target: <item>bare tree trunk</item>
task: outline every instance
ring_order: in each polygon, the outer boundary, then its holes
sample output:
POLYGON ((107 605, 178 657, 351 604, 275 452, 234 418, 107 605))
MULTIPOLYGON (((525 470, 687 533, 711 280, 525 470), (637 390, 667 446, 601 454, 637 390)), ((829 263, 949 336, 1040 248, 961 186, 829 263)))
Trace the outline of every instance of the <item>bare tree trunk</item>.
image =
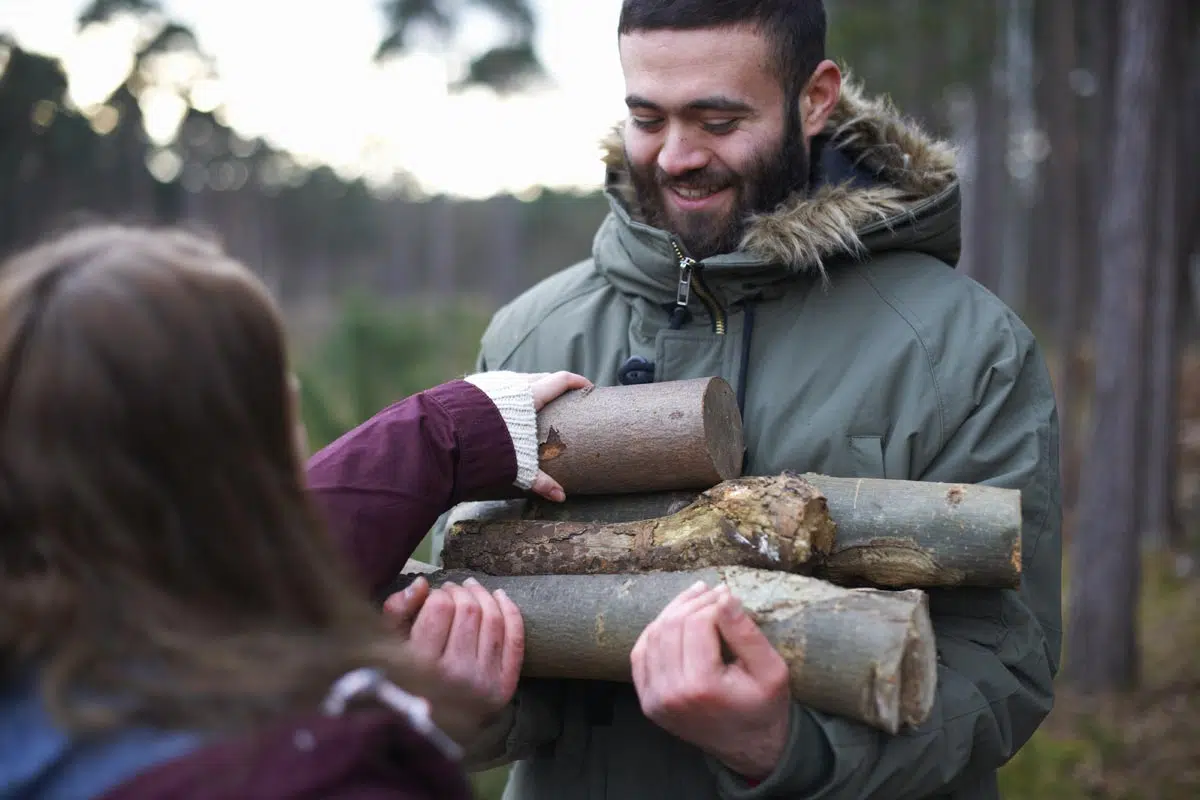
MULTIPOLYGON (((992 38, 987 47, 993 56, 977 99, 975 110, 976 132, 976 156, 972 199, 973 217, 971 223, 972 241, 967 243, 971 274, 978 281, 994 291, 998 291, 1003 262, 1002 230, 1004 224, 1007 188, 1007 138, 1006 133, 1007 105, 1002 83, 1002 65, 1003 51, 999 48, 995 28, 990 28, 992 38)), ((999 18, 994 2, 988 12, 999 18)))
POLYGON ((520 290, 519 269, 521 258, 521 231, 522 203, 510 194, 504 193, 492 198, 487 203, 492 215, 492 238, 488 261, 477 266, 487 274, 475 276, 481 285, 489 288, 494 302, 501 305, 512 299, 520 290))
POLYGON ((1049 96, 1047 120, 1052 150, 1049 178, 1050 186, 1053 252, 1057 258, 1058 294, 1056 335, 1059 349, 1059 361, 1057 394, 1061 418, 1061 450, 1062 454, 1064 505, 1069 508, 1075 504, 1079 466, 1077 433, 1079 429, 1076 393, 1082 383, 1078 359, 1081 336, 1079 240, 1081 236, 1079 211, 1077 202, 1079 187, 1079 155, 1077 105, 1071 77, 1076 65, 1076 0, 1055 0, 1050 9, 1049 62, 1047 66, 1051 88, 1049 96))
POLYGON ((1026 314, 1030 247, 1030 218, 1039 166, 1036 153, 1030 147, 1037 126, 1033 101, 1032 25, 1030 0, 1006 0, 1007 9, 1004 16, 1005 104, 1007 111, 1006 129, 1007 135, 1004 145, 1006 201, 1003 205, 1003 226, 1001 270, 997 283, 999 296, 1019 313, 1026 314))
MULTIPOLYGON (((1088 133, 1080 139, 1081 159, 1079 207, 1080 215, 1080 311, 1081 331, 1093 331, 1099 282, 1101 246, 1100 233, 1103 201, 1109 190, 1112 167, 1112 134, 1116 121, 1113 75, 1117 49, 1119 0, 1088 0, 1086 13, 1081 15, 1084 26, 1080 41, 1086 48, 1087 69, 1079 74, 1079 84, 1088 100, 1084 105, 1082 129, 1088 133)), ((1091 379, 1094 366, 1094 344, 1089 336, 1086 352, 1088 367, 1080 376, 1085 382, 1091 379)), ((1091 416, 1091 397, 1080 397, 1076 405, 1081 420, 1091 416)))
POLYGON ((1145 338, 1145 302, 1150 241, 1156 230, 1151 212, 1157 111, 1162 101, 1161 87, 1167 0, 1126 0, 1121 9, 1119 68, 1116 99, 1121 112, 1114 136, 1112 189, 1105 198, 1102 228, 1100 303, 1096 336, 1095 413, 1081 485, 1080 525, 1072 542, 1073 570, 1068 631, 1068 676, 1083 691, 1115 690, 1135 686, 1139 677, 1136 617, 1140 579, 1140 557, 1136 525, 1139 484, 1127 467, 1137 459, 1139 431, 1139 363, 1145 338))
POLYGON ((455 244, 455 222, 456 210, 455 203, 450 197, 441 196, 431 199, 427 206, 430 217, 428 229, 426 256, 429 273, 428 288, 441 298, 451 297, 457 288, 455 264, 457 256, 455 244))
POLYGON ((1160 137, 1157 177, 1157 221, 1149 303, 1150 338, 1145 367, 1145 401, 1149 412, 1143 415, 1145 427, 1145 469, 1139 472, 1143 479, 1141 531, 1149 543, 1160 548, 1181 539, 1176 503, 1178 472, 1178 395, 1180 363, 1179 298, 1184 296, 1185 261, 1180 258, 1182 240, 1179 233, 1183 158, 1181 143, 1184 123, 1183 114, 1188 102, 1186 93, 1187 43, 1186 12, 1180 4, 1170 4, 1163 81, 1163 100, 1158 130, 1160 137))

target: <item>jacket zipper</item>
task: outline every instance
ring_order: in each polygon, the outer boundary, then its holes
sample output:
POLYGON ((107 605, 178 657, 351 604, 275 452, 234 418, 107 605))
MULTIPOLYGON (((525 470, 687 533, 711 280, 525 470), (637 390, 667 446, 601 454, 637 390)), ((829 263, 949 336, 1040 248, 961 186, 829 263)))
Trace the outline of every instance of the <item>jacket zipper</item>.
POLYGON ((701 265, 696 260, 685 254, 681 245, 676 239, 672 238, 672 245, 677 257, 680 272, 677 293, 676 306, 681 309, 686 308, 690 298, 690 294, 693 289, 706 308, 712 321, 712 331, 718 335, 726 335, 726 314, 703 281, 701 265))

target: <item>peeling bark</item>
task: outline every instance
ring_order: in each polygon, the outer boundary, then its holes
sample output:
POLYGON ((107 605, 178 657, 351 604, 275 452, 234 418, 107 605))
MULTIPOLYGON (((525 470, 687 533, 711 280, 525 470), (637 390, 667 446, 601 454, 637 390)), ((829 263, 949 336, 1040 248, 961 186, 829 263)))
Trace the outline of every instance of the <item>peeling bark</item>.
POLYGON ((523 676, 631 682, 630 654, 640 632, 681 592, 700 579, 710 586, 726 583, 789 666, 791 696, 809 707, 858 721, 890 733, 924 722, 932 706, 937 684, 936 648, 925 594, 918 590, 894 591, 842 588, 814 578, 775 571, 735 567, 619 575, 545 575, 500 577, 459 570, 436 571, 418 562, 410 562, 393 592, 423 572, 433 585, 474 577, 489 590, 503 589, 521 610, 525 625, 526 645, 523 676))
MULTIPOLYGON (((445 563, 502 574, 581 572, 600 573, 740 564, 814 574, 841 585, 871 585, 892 588, 950 586, 1017 588, 1021 577, 1021 508, 1019 491, 987 486, 787 474, 775 477, 735 479, 716 487, 741 486, 811 486, 823 503, 795 489, 786 496, 811 506, 815 516, 825 508, 836 529, 828 546, 822 532, 805 552, 793 543, 791 560, 772 563, 756 560, 750 547, 686 548, 687 561, 670 561, 675 557, 661 549, 653 559, 645 558, 647 538, 637 533, 652 530, 657 538, 679 540, 684 532, 695 542, 718 540, 728 526, 753 532, 749 542, 794 537, 794 527, 764 528, 762 512, 750 521, 739 519, 746 507, 723 510, 724 516, 708 518, 709 528, 696 526, 701 517, 692 509, 705 495, 683 492, 577 498, 562 504, 530 501, 470 504, 454 511, 444 554, 445 563), (475 539, 455 541, 458 532, 475 539), (588 542, 596 542, 596 551, 588 552, 588 542), (561 545, 561 554, 547 552, 561 545)), ((814 515, 806 530, 820 531, 814 515)))
POLYGON ((794 475, 777 478, 749 478, 723 482, 677 513, 654 519, 614 523, 526 520, 464 521, 452 525, 442 551, 442 563, 448 568, 465 568, 496 575, 589 574, 678 570, 716 566, 740 565, 801 572, 818 557, 829 552, 834 533, 823 496, 810 483, 794 475))

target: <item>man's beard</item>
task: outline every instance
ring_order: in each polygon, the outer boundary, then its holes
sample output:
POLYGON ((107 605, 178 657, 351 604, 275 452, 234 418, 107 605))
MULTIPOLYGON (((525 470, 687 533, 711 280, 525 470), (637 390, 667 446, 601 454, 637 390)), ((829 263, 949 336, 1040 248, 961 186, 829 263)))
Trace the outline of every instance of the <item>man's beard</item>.
POLYGON ((645 223, 677 234, 691 257, 700 260, 739 249, 749 215, 773 210, 794 192, 806 190, 809 177, 809 153, 798 124, 789 124, 778 146, 757 155, 744 172, 739 174, 720 166, 713 165, 674 177, 667 174, 656 164, 636 167, 625 153, 631 181, 645 223), (668 208, 665 192, 673 188, 714 192, 729 188, 734 190, 734 202, 729 212, 679 212, 668 208))

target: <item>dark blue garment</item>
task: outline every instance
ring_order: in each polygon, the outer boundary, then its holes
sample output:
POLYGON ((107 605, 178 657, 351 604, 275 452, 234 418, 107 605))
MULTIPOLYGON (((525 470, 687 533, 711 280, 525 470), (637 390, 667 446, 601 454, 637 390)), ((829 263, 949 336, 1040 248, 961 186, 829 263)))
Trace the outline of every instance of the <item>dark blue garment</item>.
POLYGON ((190 752, 201 744, 200 737, 186 733, 162 732, 145 728, 132 728, 92 738, 81 738, 65 732, 56 725, 46 709, 34 678, 27 675, 0 688, 0 800, 86 800, 101 794, 148 768, 190 752))

